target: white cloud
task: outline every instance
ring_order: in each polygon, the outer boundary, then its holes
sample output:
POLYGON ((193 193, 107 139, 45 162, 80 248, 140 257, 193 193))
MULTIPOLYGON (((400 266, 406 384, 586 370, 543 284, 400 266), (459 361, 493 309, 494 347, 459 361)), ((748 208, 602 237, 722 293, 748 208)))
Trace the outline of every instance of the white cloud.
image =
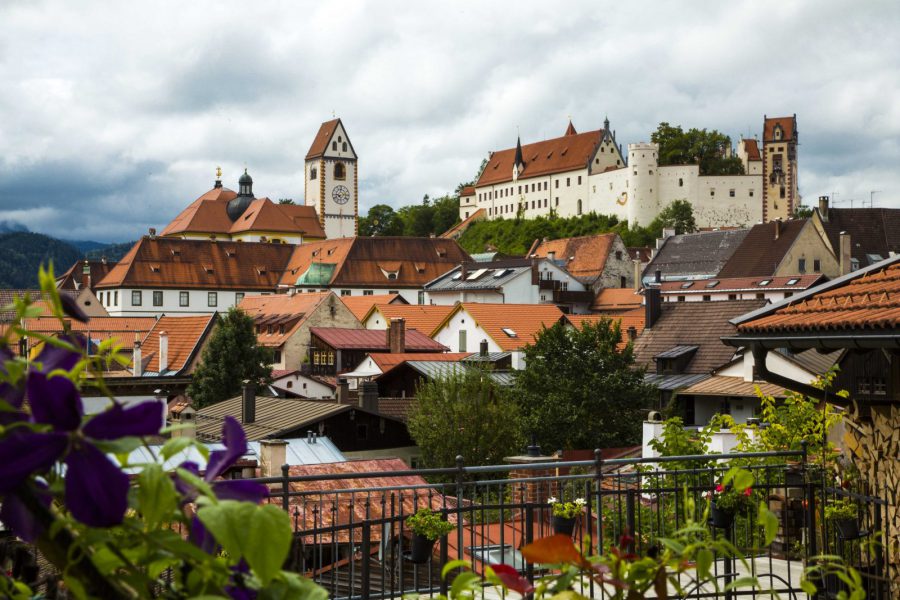
POLYGON ((358 2, 233 4, 205 2, 102 3, 14 2, 0 5, 4 36, 0 43, 0 75, 8 92, 0 98, 0 219, 18 219, 34 229, 65 237, 125 240, 162 225, 211 185, 215 165, 222 165, 231 187, 246 164, 261 195, 302 198, 302 160, 319 124, 336 112, 344 121, 360 158, 362 208, 383 202, 402 205, 453 189, 472 175, 488 151, 513 145, 518 127, 525 142, 561 134, 570 114, 579 131, 599 127, 607 114, 622 143, 646 140, 659 121, 718 129, 733 136, 759 133, 764 115, 797 113, 801 138, 800 186, 806 200, 837 190, 838 200, 866 198, 877 188, 876 205, 900 207, 899 134, 900 38, 894 34, 900 6, 890 0, 850 5, 836 0, 791 2, 603 3, 584 2, 446 3, 358 2))

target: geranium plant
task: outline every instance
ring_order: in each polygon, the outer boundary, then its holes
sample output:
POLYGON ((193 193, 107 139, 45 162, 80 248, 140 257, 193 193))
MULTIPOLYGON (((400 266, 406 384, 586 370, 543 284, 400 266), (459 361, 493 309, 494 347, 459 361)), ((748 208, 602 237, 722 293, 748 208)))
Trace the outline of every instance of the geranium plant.
POLYGON ((426 507, 420 509, 414 514, 407 518, 406 523, 413 533, 424 537, 429 540, 436 540, 448 534, 455 529, 454 525, 448 521, 442 520, 439 514, 426 507))
POLYGON ((553 516, 568 519, 573 519, 583 513, 586 502, 583 498, 577 498, 572 501, 562 501, 552 496, 547 502, 550 504, 553 516))
POLYGON ((752 477, 747 471, 739 470, 730 470, 714 488, 708 498, 713 502, 717 509, 734 514, 746 512, 753 508, 754 504, 753 500, 752 477))

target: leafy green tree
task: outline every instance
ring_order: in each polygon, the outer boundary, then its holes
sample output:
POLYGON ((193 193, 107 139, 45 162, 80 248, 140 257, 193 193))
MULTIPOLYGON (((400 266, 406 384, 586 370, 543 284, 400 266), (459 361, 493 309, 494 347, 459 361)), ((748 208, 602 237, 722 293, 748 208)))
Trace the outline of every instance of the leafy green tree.
POLYGON ((522 451, 522 440, 517 405, 509 390, 500 386, 489 376, 489 371, 473 367, 464 371, 449 374, 445 377, 424 382, 417 389, 416 401, 410 413, 408 425, 410 433, 422 452, 422 459, 426 467, 446 467, 454 465, 456 456, 462 455, 467 465, 497 464, 505 457, 522 451))
POLYGON ((278 200, 278 204, 283 205, 294 205, 295 203, 293 199, 289 198, 281 198, 278 200))
POLYGON ((359 232, 360 236, 395 236, 403 234, 403 225, 402 221, 391 206, 384 204, 377 204, 371 208, 366 216, 360 218, 359 223, 359 232))
POLYGON ((654 231, 660 231, 664 228, 674 228, 677 234, 693 233, 697 228, 693 213, 692 204, 688 201, 683 199, 673 201, 661 211, 648 228, 654 231))
POLYGON ((815 210, 810 206, 805 206, 801 204, 794 209, 793 218, 798 219, 810 218, 815 210))
POLYGON ((726 149, 731 147, 731 138, 715 130, 710 131, 693 128, 685 132, 681 126, 673 126, 663 121, 651 135, 651 141, 659 144, 659 166, 672 165, 698 164, 700 175, 731 175, 744 173, 743 164, 737 156, 726 157, 726 149))
POLYGON ((621 351, 616 349, 621 339, 619 323, 604 319, 594 324, 587 323, 580 329, 568 327, 558 323, 552 327, 543 329, 533 344, 525 347, 525 369, 517 372, 515 390, 523 420, 524 432, 535 435, 544 450, 567 449, 588 449, 621 446, 640 443, 642 410, 651 406, 654 388, 644 383, 642 370, 634 369, 633 349, 630 343, 621 351))
POLYGON ((268 349, 258 345, 253 319, 236 307, 232 307, 216 327, 197 367, 187 391, 195 406, 199 408, 239 395, 241 391, 243 381, 247 380, 260 384, 271 383, 272 355, 268 349))

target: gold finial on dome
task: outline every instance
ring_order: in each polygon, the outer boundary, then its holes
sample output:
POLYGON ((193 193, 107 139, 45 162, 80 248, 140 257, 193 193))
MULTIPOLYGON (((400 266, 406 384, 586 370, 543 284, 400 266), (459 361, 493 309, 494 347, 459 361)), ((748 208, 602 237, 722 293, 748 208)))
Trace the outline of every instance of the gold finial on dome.
POLYGON ((216 169, 216 177, 219 181, 221 179, 222 175, 222 170, 220 166, 217 166, 216 169))

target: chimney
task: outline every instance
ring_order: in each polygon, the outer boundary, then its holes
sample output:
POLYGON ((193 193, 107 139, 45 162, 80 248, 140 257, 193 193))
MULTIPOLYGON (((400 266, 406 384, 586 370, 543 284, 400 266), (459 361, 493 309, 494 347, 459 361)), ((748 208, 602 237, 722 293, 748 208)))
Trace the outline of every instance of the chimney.
POLYGON ((654 273, 654 282, 657 284, 661 284, 662 280, 662 275, 661 270, 656 270, 654 273))
POLYGON ((559 482, 555 478, 559 476, 559 469, 550 465, 540 468, 527 468, 527 465, 556 462, 561 460, 561 456, 547 456, 542 454, 541 449, 532 436, 532 443, 526 448, 526 452, 522 455, 505 457, 503 462, 514 464, 507 478, 511 480, 518 479, 526 481, 518 485, 511 484, 513 503, 524 503, 545 504, 550 497, 559 497, 559 482))
POLYGON ((555 261, 556 256, 556 252, 552 250, 547 252, 547 257, 551 262, 555 261))
POLYGON ((387 333, 388 339, 389 352, 392 354, 405 353, 405 319, 401 318, 391 319, 387 333))
POLYGON ((256 405, 256 392, 254 383, 247 381, 242 385, 242 424, 255 423, 256 405))
POLYGON ((774 239, 777 240, 779 239, 781 232, 781 219, 776 219, 774 222, 774 239))
POLYGON ((82 267, 81 282, 81 289, 90 289, 91 285, 90 268, 89 262, 86 258, 82 267))
POLYGON ((349 383, 347 379, 343 377, 338 378, 336 394, 337 398, 337 403, 342 404, 349 403, 349 383))
POLYGON ((668 238, 676 235, 676 231, 675 228, 663 228, 662 233, 663 240, 668 238))
POLYGON ((649 330, 658 319, 661 313, 661 294, 659 288, 647 288, 644 293, 645 295, 645 328, 649 330))
POLYGON ((820 196, 818 200, 819 204, 818 210, 821 218, 824 222, 828 222, 829 218, 829 196, 820 196))
POLYGON ((281 468, 287 461, 286 450, 288 445, 287 441, 279 439, 266 439, 260 441, 260 477, 272 477, 281 476, 281 468))
POLYGON ((633 270, 634 288, 635 292, 639 292, 642 287, 642 262, 638 259, 633 259, 633 270))
POLYGON ((479 351, 479 355, 482 357, 487 357, 489 348, 488 341, 485 339, 480 342, 479 351))
POLYGON ((378 399, 379 395, 377 382, 371 381, 365 381, 360 384, 359 400, 358 401, 359 407, 365 410, 373 412, 378 412, 378 399))
POLYGON ((839 237, 839 251, 840 271, 841 275, 849 274, 852 270, 851 241, 851 235, 845 231, 841 231, 839 237))
POLYGON ((150 229, 149 227, 149 235, 150 239, 156 239, 156 229, 151 227, 150 229))
POLYGON ((134 343, 133 356, 133 377, 141 377, 143 373, 142 357, 141 346, 141 342, 139 339, 135 339, 134 343))
POLYGON ((466 261, 462 261, 460 264, 461 281, 465 280, 468 274, 468 264, 466 261))
POLYGON ((159 365, 158 372, 161 374, 168 370, 168 337, 166 331, 161 331, 159 334, 159 365))
POLYGON ((635 326, 631 325, 626 329, 628 340, 632 341, 636 340, 637 336, 637 331, 635 326))

